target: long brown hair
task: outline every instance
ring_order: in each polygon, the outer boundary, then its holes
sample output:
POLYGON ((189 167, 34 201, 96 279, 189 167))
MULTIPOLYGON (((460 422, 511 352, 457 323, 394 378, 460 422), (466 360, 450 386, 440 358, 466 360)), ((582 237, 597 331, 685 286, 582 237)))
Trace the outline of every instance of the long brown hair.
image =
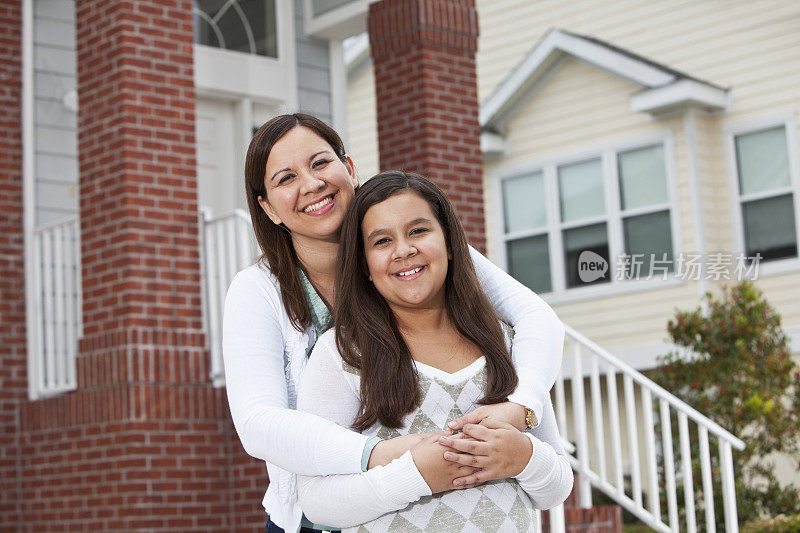
POLYGON ((310 323, 310 312, 297 271, 300 265, 294 249, 290 233, 285 226, 273 223, 262 209, 258 200, 259 196, 266 200, 265 174, 267 161, 273 146, 291 130, 299 126, 306 127, 328 142, 336 155, 342 162, 347 163, 347 158, 342 140, 332 128, 314 116, 299 113, 276 116, 257 129, 250 143, 245 161, 245 191, 254 231, 262 253, 259 261, 269 268, 280 284, 282 301, 293 326, 300 331, 310 323))
POLYGON ((486 358, 487 376, 487 391, 479 403, 488 404, 504 401, 516 388, 518 380, 498 319, 479 284, 469 252, 465 233, 450 203, 442 191, 433 183, 420 175, 388 170, 377 175, 359 187, 342 226, 335 291, 334 320, 337 346, 345 362, 360 370, 361 409, 352 427, 360 431, 368 428, 378 421, 385 427, 396 428, 401 426, 403 417, 418 407, 421 401, 417 376, 410 352, 388 304, 370 281, 365 255, 361 225, 368 208, 406 190, 414 191, 427 201, 442 228, 452 257, 445 280, 445 298, 448 317, 462 336, 481 348, 486 358))

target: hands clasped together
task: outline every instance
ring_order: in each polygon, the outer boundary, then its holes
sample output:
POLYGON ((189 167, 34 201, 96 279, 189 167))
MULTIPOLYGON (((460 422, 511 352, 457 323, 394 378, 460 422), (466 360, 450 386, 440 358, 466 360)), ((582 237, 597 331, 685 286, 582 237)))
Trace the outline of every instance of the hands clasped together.
POLYGON ((510 478, 521 473, 530 460, 533 449, 531 441, 519 428, 525 428, 524 409, 516 403, 507 402, 498 404, 483 406, 449 423, 450 431, 438 431, 422 434, 411 434, 381 442, 374 450, 370 459, 370 467, 387 464, 410 449, 416 467, 433 493, 455 489, 470 488, 490 480, 510 478))

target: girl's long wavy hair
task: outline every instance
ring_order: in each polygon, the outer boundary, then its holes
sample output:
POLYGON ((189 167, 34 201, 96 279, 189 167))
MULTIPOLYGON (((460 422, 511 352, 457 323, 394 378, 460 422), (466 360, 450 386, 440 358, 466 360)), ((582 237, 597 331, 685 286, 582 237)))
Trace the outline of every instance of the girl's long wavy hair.
POLYGON ((274 224, 262 209, 258 201, 259 196, 266 200, 265 174, 267 161, 273 146, 291 130, 299 126, 306 127, 328 142, 336 155, 342 162, 348 163, 343 142, 335 130, 316 117, 301 113, 276 116, 257 129, 250 143, 245 162, 245 191, 254 232, 262 253, 259 261, 269 268, 280 284, 282 301, 293 326, 301 332, 310 322, 310 312, 297 271, 300 264, 294 249, 290 232, 284 227, 274 224))
POLYGON ((413 191, 427 201, 443 230, 448 248, 452 255, 445 281, 446 312, 459 333, 480 348, 485 356, 488 382, 486 392, 480 403, 489 404, 504 401, 516 388, 518 380, 498 319, 479 284, 469 252, 465 233, 450 203, 442 191, 433 183, 420 175, 388 170, 377 175, 359 187, 342 227, 335 288, 334 325, 337 346, 345 362, 360 371, 361 409, 352 427, 362 432, 377 422, 388 428, 401 427, 403 417, 418 407, 421 401, 418 380, 410 352, 388 304, 370 281, 361 229, 363 219, 368 209, 394 195, 406 191, 413 191))

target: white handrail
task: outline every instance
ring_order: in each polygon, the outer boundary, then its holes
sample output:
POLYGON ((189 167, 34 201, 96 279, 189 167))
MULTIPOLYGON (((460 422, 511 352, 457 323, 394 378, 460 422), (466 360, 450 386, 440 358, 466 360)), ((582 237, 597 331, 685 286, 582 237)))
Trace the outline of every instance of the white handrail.
POLYGON ((77 386, 75 369, 78 339, 82 328, 79 230, 77 217, 73 216, 60 221, 40 226, 33 231, 33 285, 30 289, 35 295, 29 334, 32 351, 29 358, 30 383, 31 397, 35 398, 52 395, 73 389, 77 386))
POLYGON ((732 448, 744 449, 742 441, 610 353, 567 326, 565 366, 570 366, 571 376, 562 367, 555 389, 556 417, 564 438, 573 434, 576 444, 570 452, 570 461, 580 480, 580 506, 591 507, 590 485, 598 489, 657 531, 697 531, 698 512, 704 513, 706 528, 715 529, 714 496, 709 435, 717 438, 721 474, 721 491, 724 503, 726 532, 737 532, 735 490, 733 475, 732 448), (567 407, 564 379, 571 379, 571 410, 567 407), (691 446, 693 427, 698 436, 699 452, 691 446), (673 416, 677 423, 677 450, 673 444, 673 416), (700 466, 700 475, 695 482, 694 459, 700 466), (678 501, 678 484, 685 490, 682 502, 678 501), (596 443, 589 450, 592 438, 604 440, 604 446, 596 443), (619 397, 623 403, 624 425, 620 418, 619 397), (659 433, 655 424, 654 409, 658 411, 659 433), (667 508, 661 512, 662 490, 667 508), (617 379, 622 381, 622 389, 618 391, 617 379), (601 392, 604 379, 606 396, 601 392), (588 391, 583 381, 588 380, 588 391), (587 421, 587 413, 593 418, 587 421), (702 476, 702 488, 698 483, 702 476))
POLYGON ((744 450, 745 443, 736 437, 713 421, 709 419, 681 400, 639 372, 629 365, 567 325, 565 325, 567 336, 577 341, 619 369, 623 374, 628 375, 641 386, 649 389, 655 396, 665 398, 670 404, 684 412, 696 422, 702 423, 707 426, 710 431, 730 443, 732 447, 738 450, 744 450))
POLYGON ((207 341, 211 357, 210 378, 217 387, 225 384, 222 351, 222 317, 224 302, 227 290, 236 273, 256 261, 259 254, 249 216, 246 212, 240 209, 236 209, 231 212, 216 216, 204 218, 202 222, 202 234, 204 315, 208 337, 207 341))

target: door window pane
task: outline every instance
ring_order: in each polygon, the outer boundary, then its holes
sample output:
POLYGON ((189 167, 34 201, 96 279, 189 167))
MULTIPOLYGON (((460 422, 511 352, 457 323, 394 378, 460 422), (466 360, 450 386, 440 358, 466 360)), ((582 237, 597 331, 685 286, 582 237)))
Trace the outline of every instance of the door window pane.
POLYGON ((510 274, 519 281, 534 291, 540 293, 552 291, 547 234, 507 242, 507 255, 510 274))
POLYGON ((735 141, 740 193, 745 195, 772 190, 790 185, 790 177, 787 145, 784 125, 776 128, 736 136, 735 141))
POLYGON ((583 162, 560 166, 558 170, 561 213, 561 221, 566 222, 580 220, 605 214, 603 181, 601 161, 599 158, 583 162))
POLYGON ((605 261, 607 268, 609 264, 609 253, 607 229, 605 223, 601 223, 563 231, 563 241, 567 284, 568 288, 576 287, 596 283, 602 283, 611 281, 608 269, 603 276, 589 281, 583 281, 580 274, 579 261, 583 252, 593 252, 583 256, 593 260, 605 261))
POLYGON ((534 229, 546 225, 546 219, 543 175, 541 171, 533 174, 502 180, 502 189, 505 224, 505 233, 511 233, 534 229))
POLYGON ((201 44, 220 48, 272 57, 277 57, 277 38, 274 0, 193 0, 195 42, 201 44))
POLYGON ((653 277, 660 275, 665 271, 670 272, 674 271, 669 211, 648 214, 625 218, 623 222, 625 245, 625 252, 632 257, 626 273, 630 278, 645 278, 651 274, 651 265, 653 277), (665 253, 668 262, 663 261, 665 253))
POLYGON ((618 158, 620 189, 620 196, 622 209, 629 209, 657 204, 662 204, 668 201, 667 185, 663 147, 659 145, 619 153, 618 158))
POLYGON ((797 256, 797 240, 795 226, 794 208, 792 194, 742 203, 745 236, 746 252, 748 257, 754 256, 759 252, 764 260, 774 259, 797 256))

